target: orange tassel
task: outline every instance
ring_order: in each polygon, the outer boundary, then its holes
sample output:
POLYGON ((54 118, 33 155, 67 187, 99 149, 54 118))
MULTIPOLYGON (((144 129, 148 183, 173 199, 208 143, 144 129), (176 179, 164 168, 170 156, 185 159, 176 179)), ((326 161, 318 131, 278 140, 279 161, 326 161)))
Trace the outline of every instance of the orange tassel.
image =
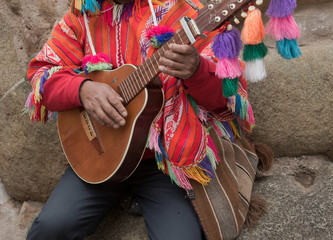
POLYGON ((244 26, 241 34, 241 38, 244 44, 256 45, 262 42, 265 37, 265 28, 263 24, 261 16, 261 11, 258 9, 251 11, 248 12, 248 15, 244 23, 244 26))

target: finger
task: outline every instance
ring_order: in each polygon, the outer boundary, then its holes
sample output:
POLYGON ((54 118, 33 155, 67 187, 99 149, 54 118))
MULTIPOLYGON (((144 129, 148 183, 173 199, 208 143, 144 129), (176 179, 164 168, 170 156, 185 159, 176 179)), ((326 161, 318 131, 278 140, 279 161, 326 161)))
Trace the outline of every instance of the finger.
MULTIPOLYGON (((127 117, 128 114, 126 109, 123 105, 121 101, 118 97, 116 97, 113 95, 108 95, 108 101, 116 110, 122 117, 127 117)), ((115 92, 114 89, 113 91, 115 92)), ((120 97, 119 94, 118 96, 120 97)))
POLYGON ((117 124, 121 126, 125 125, 125 120, 114 107, 113 105, 109 104, 104 104, 102 107, 103 111, 106 113, 107 117, 114 121, 117 124))
POLYGON ((159 69, 161 72, 174 77, 182 79, 186 79, 190 77, 191 75, 192 74, 188 71, 184 71, 173 69, 168 68, 164 66, 161 66, 160 64, 159 69))
POLYGON ((103 109, 99 108, 100 109, 97 109, 93 112, 91 113, 93 118, 97 120, 101 125, 113 127, 118 129, 119 125, 105 113, 103 109))
POLYGON ((184 63, 183 62, 179 62, 169 59, 165 57, 161 57, 159 63, 159 64, 168 68, 180 70, 184 68, 185 67, 186 67, 184 63))
POLYGON ((177 44, 171 43, 173 44, 169 44, 169 47, 171 51, 177 53, 185 55, 190 55, 198 53, 197 52, 197 50, 194 46, 190 45, 183 45, 177 44))

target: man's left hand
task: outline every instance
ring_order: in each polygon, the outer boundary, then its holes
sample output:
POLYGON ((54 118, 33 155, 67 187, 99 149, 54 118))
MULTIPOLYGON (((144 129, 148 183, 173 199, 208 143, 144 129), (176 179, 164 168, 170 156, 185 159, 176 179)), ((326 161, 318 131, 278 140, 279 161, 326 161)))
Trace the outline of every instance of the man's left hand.
POLYGON ((159 70, 163 73, 182 79, 187 79, 193 76, 197 70, 199 66, 200 62, 200 56, 197 50, 194 46, 189 45, 169 44, 170 50, 166 50, 164 54, 159 61, 159 70))

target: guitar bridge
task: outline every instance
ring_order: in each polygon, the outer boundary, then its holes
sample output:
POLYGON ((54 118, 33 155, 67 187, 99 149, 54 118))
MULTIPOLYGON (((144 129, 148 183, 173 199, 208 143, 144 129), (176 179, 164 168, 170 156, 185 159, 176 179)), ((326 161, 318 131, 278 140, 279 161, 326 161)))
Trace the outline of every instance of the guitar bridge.
POLYGON ((98 153, 100 154, 104 153, 104 150, 98 137, 92 121, 91 120, 86 110, 84 110, 80 112, 80 115, 81 123, 88 139, 93 145, 98 153))

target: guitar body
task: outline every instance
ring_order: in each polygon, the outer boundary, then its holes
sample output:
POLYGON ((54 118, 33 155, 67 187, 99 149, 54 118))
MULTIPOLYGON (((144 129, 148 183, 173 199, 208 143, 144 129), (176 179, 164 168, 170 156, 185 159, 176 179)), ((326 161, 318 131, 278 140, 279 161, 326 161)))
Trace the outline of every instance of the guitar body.
MULTIPOLYGON (((58 113, 58 129, 62 147, 70 165, 77 175, 86 182, 94 184, 101 183, 106 181, 117 182, 125 180, 132 174, 139 164, 144 153, 149 132, 150 127, 154 119, 161 109, 164 101, 161 80, 157 77, 125 106, 128 112, 125 126, 115 129, 111 127, 103 126, 93 119, 86 119, 90 117, 83 108, 76 108, 58 113)), ((88 75, 82 74, 81 75, 99 82, 107 83, 118 92, 117 87, 128 75, 137 68, 132 65, 124 65, 116 70, 92 72, 88 75)))

